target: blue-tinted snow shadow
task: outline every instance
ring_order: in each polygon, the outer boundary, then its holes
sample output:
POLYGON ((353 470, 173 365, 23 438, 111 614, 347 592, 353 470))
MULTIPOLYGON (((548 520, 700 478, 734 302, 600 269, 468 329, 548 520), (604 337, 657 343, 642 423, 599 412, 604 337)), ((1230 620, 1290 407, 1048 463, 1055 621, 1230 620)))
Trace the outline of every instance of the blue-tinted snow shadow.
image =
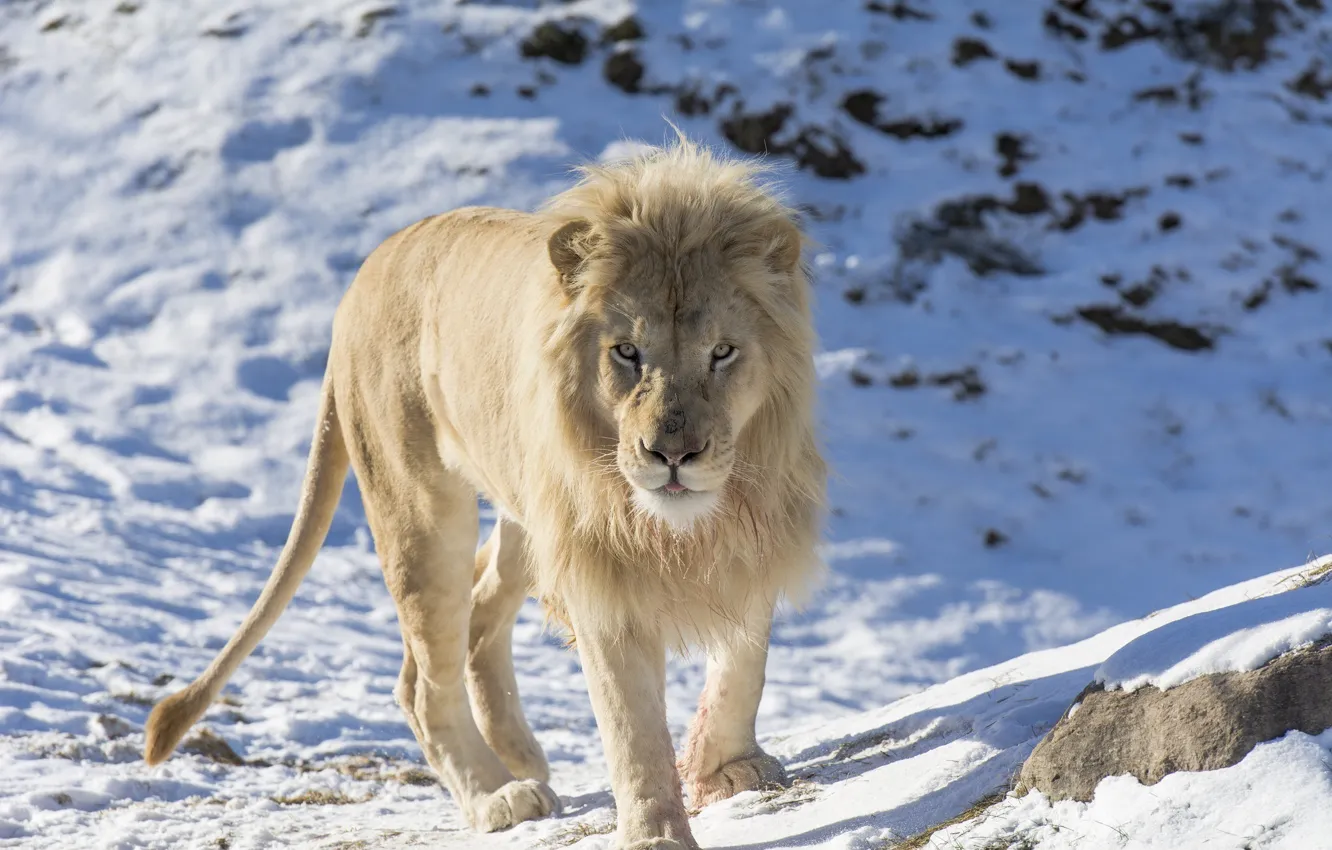
POLYGON ((910 836, 967 810, 985 797, 1010 787, 1021 764, 1091 679, 1094 665, 1034 679, 1002 685, 958 704, 927 709, 861 734, 823 741, 786 759, 793 777, 824 786, 849 780, 891 763, 907 760, 958 740, 975 740, 1000 751, 980 766, 936 790, 897 807, 861 815, 760 844, 728 845, 717 850, 750 850, 810 846, 863 827, 889 828, 898 836, 910 836))

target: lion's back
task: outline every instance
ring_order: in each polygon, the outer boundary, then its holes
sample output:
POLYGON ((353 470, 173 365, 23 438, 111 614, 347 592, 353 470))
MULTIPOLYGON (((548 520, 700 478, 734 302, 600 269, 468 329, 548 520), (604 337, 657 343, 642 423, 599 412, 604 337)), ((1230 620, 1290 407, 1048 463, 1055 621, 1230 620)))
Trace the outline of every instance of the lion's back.
POLYGON ((510 468, 520 467, 513 429, 505 425, 523 413, 520 365, 530 363, 535 336, 531 317, 552 294, 546 278, 550 272, 544 242, 550 226, 534 215, 500 208, 466 207, 419 221, 389 236, 366 259, 337 310, 330 360, 341 407, 355 408, 354 415, 419 436, 420 451, 438 451, 446 463, 464 473, 482 492, 494 493, 510 468))

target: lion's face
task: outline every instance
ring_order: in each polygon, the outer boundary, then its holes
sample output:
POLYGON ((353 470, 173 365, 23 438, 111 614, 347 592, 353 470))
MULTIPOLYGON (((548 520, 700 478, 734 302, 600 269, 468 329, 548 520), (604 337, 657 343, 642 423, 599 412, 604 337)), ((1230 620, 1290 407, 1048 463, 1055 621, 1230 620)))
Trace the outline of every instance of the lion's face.
POLYGON ((595 330, 587 338, 597 348, 598 398, 604 419, 617 430, 616 467, 632 488, 637 507, 683 531, 714 510, 729 479, 736 473, 736 438, 762 402, 770 370, 762 347, 759 314, 720 257, 700 254, 667 268, 650 258, 622 266, 592 311, 595 330))

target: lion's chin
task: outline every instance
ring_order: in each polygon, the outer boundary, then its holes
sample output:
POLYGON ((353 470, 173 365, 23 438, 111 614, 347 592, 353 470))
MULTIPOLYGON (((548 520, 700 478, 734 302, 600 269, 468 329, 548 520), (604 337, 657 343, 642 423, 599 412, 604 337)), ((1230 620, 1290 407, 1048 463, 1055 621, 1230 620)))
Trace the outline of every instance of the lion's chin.
POLYGON ((719 501, 716 491, 696 491, 688 490, 676 493, 667 492, 663 487, 651 491, 634 486, 634 500, 640 510, 661 520, 674 530, 680 532, 689 531, 713 513, 719 501))

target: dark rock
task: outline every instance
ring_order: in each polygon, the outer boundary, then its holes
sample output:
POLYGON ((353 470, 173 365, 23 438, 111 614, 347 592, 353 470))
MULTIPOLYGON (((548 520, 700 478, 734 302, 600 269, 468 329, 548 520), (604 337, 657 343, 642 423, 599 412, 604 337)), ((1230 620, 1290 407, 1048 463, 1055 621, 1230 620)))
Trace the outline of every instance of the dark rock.
POLYGON ((1235 765, 1259 743, 1276 739, 1295 729, 1315 736, 1332 726, 1332 649, 1325 644, 1284 655, 1255 671, 1206 675, 1164 691, 1148 685, 1133 692, 1102 690, 1099 685, 1090 686, 1076 698, 1077 710, 1064 715, 1028 758, 1019 775, 1018 791, 1039 790, 1052 800, 1090 801, 1102 778, 1128 774, 1147 786, 1174 772, 1215 770, 1235 765))
POLYGON ((1050 198, 1044 187, 1037 183, 1025 182, 1018 182, 1014 188, 1014 198, 1008 206, 1009 211, 1019 215, 1036 215, 1049 212, 1051 208, 1050 198))
POLYGON ((393 6, 375 8, 361 14, 357 29, 353 35, 357 38, 364 38, 370 35, 373 31, 377 22, 394 17, 398 14, 398 10, 393 6))
POLYGON ((1093 305, 1076 310, 1078 317, 1095 325, 1109 335, 1145 335, 1156 339, 1171 347, 1181 351, 1194 352, 1213 349, 1215 343, 1213 338, 1198 328, 1192 327, 1173 320, 1150 320, 1128 313, 1120 305, 1093 305))
POLYGON ((908 368, 900 372, 889 377, 889 385, 894 388, 903 389, 913 388, 919 386, 921 382, 921 378, 918 372, 910 368, 908 368))
POLYGON ((1088 33, 1085 28, 1062 17, 1054 9, 1047 11, 1043 19, 1043 25, 1046 30, 1057 37, 1065 37, 1078 42, 1085 41, 1088 37, 1088 33))
POLYGON ((677 90, 675 100, 675 110, 679 113, 686 116, 705 115, 711 111, 711 102, 695 87, 683 87, 677 90))
POLYGON ((841 107, 850 117, 862 124, 873 127, 877 127, 878 117, 878 106, 885 100, 884 96, 872 90, 864 89, 848 93, 843 99, 841 107))
POLYGON ((1332 76, 1325 77, 1321 73, 1323 69, 1322 61, 1315 58, 1302 72, 1293 79, 1286 83, 1287 88, 1294 93, 1323 102, 1332 91, 1332 76))
POLYGON ((587 38, 577 29, 571 26, 562 26, 555 22, 548 21, 541 24, 521 42, 520 48, 523 58, 548 58, 566 65, 576 65, 582 63, 587 51, 587 38))
POLYGON ((1034 60, 1030 61, 1023 61, 1011 59, 1005 59, 1004 64, 1006 69, 1015 76, 1025 80, 1033 80, 1038 78, 1040 74, 1040 63, 1034 60))
POLYGON ((1100 44, 1103 50, 1116 50, 1137 42, 1157 38, 1161 34, 1160 30, 1146 25, 1137 17, 1125 14, 1115 19, 1100 34, 1100 44))
POLYGON ((1019 169, 1019 163, 1036 158, 1027 148, 1029 138, 1025 136, 1006 132, 996 134, 995 141, 995 152, 1003 161, 997 172, 1002 176, 1007 177, 1015 175, 1019 169))
POLYGON ((786 140, 778 138, 795 111, 790 104, 780 103, 765 112, 749 113, 743 112, 743 104, 738 104, 732 115, 721 122, 721 130, 724 136, 742 151, 755 154, 788 155, 793 157, 802 168, 808 168, 821 177, 833 179, 848 179, 864 172, 865 168, 841 138, 822 128, 815 126, 804 126, 786 140))
POLYGON ((889 15, 895 19, 900 21, 904 20, 927 21, 933 20, 933 15, 911 7, 902 0, 894 0, 894 2, 883 2, 883 0, 870 0, 865 7, 867 11, 889 15))
POLYGON ((766 112, 750 113, 739 112, 722 122, 722 132, 731 143, 744 152, 755 154, 769 153, 779 146, 774 140, 774 136, 782 130, 794 109, 788 104, 777 104, 766 112))
POLYGON ((841 104, 842 110, 859 123, 873 128, 884 134, 903 140, 915 137, 931 139, 949 136, 960 130, 964 123, 959 119, 931 119, 907 118, 886 122, 879 119, 878 107, 887 98, 868 88, 847 93, 841 104))
POLYGON ((876 126, 879 131, 901 140, 905 140, 915 137, 930 139, 941 138, 953 135, 963 127, 963 122, 959 119, 930 119, 926 122, 916 118, 908 118, 897 121, 881 123, 876 126))
POLYGON ((953 388, 954 398, 958 401, 965 401, 980 397, 986 393, 988 389, 975 367, 968 366, 962 369, 954 371, 934 374, 929 377, 928 382, 933 385, 953 388))
POLYGON ((978 60, 995 58, 995 54, 985 41, 980 39, 968 37, 960 37, 953 42, 952 64, 958 67, 963 67, 978 60))
POLYGON ((245 34, 249 27, 242 14, 236 13, 228 16, 223 23, 204 30, 201 34, 205 36, 223 39, 237 38, 245 34))
POLYGON ((632 50, 624 50, 612 54, 607 58, 603 68, 603 75, 608 82, 625 92, 631 94, 638 93, 645 69, 636 51, 632 50))
POLYGON ((639 21, 634 16, 630 16, 605 29, 602 35, 602 43, 611 43, 640 40, 645 37, 645 33, 639 21))

